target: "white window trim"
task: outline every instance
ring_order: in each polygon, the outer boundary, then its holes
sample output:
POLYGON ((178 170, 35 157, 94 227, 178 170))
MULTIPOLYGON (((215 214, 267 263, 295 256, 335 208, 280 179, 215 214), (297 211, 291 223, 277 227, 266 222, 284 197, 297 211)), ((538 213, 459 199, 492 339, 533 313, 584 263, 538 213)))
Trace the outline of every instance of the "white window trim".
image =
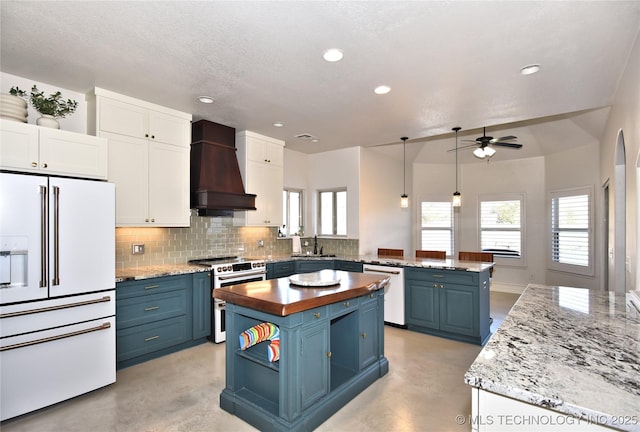
MULTIPOLYGON (((338 187, 340 188, 321 189, 317 190, 316 198, 317 202, 317 226, 318 236, 321 236, 325 238, 348 238, 349 217, 348 206, 349 193, 347 187, 338 187), (347 193, 347 207, 345 210, 345 221, 347 230, 347 234, 336 234, 337 224, 336 214, 334 213, 332 230, 332 234, 320 234, 321 230, 322 230, 321 221, 322 206, 320 197, 322 193, 326 193, 327 192, 332 192, 334 195, 334 205, 335 203, 335 194, 339 192, 343 192, 347 193)), ((334 212, 336 209, 334 206, 334 212)))
POLYGON ((575 188, 558 190, 549 192, 547 201, 548 207, 547 215, 548 221, 548 246, 547 250, 548 260, 548 269, 557 271, 593 277, 595 274, 595 246, 594 223, 595 219, 594 210, 594 186, 586 186, 575 188), (552 199, 569 196, 583 195, 588 194, 589 208, 589 227, 588 231, 589 241, 589 266, 581 266, 554 262, 552 250, 553 242, 552 199))
MULTIPOLYGON (((441 196, 430 196, 418 198, 416 224, 416 237, 415 244, 417 245, 415 249, 422 249, 422 233, 423 229, 422 224, 422 208, 421 204, 424 202, 451 202, 451 196, 439 195, 441 196)), ((459 209, 453 207, 452 212, 452 228, 451 228, 453 239, 451 256, 447 258, 457 258, 459 235, 458 229, 459 225, 459 209)))
POLYGON ((287 237, 295 233, 290 233, 290 229, 289 210, 290 205, 289 196, 291 192, 298 193, 300 194, 300 212, 299 216, 300 220, 300 224, 304 227, 304 206, 305 194, 302 189, 294 188, 289 188, 285 187, 283 190, 287 196, 286 206, 287 210, 287 214, 283 215, 283 223, 286 224, 286 235, 287 237))
POLYGON ((478 198, 476 211, 477 235, 477 250, 480 251, 482 228, 480 220, 481 216, 481 202, 486 201, 497 201, 520 200, 520 217, 521 227, 520 231, 521 235, 521 253, 519 258, 511 257, 494 257, 494 262, 499 265, 503 266, 520 267, 526 267, 527 263, 527 246, 526 241, 527 237, 526 212, 526 194, 522 193, 505 193, 503 194, 493 194, 479 195, 478 198))

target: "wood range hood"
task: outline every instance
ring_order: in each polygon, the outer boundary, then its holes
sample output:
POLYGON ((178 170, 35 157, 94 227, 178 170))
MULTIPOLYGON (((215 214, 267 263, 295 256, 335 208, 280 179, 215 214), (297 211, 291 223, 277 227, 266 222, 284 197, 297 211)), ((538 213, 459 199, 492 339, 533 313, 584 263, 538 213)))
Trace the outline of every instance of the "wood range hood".
POLYGON ((197 209, 199 216, 233 216, 233 211, 244 210, 256 210, 255 203, 256 195, 245 193, 244 187, 236 154, 235 139, 235 129, 206 120, 200 120, 192 123, 192 137, 190 167, 191 208, 197 209))

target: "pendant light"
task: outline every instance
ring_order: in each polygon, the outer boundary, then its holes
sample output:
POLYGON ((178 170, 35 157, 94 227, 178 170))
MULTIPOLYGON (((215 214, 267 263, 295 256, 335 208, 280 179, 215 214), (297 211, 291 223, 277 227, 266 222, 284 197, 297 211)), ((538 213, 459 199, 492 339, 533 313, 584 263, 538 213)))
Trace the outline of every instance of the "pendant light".
POLYGON ((405 192, 406 182, 406 141, 409 137, 400 137, 403 142, 403 193, 401 196, 400 204, 401 208, 408 208, 409 203, 408 198, 408 197, 405 192))
POLYGON ((456 141, 455 153, 456 157, 456 168, 455 172, 456 178, 456 188, 454 194, 453 192, 452 205, 454 207, 461 207, 461 195, 458 189, 458 131, 462 129, 459 127, 455 127, 451 130, 455 131, 456 141))

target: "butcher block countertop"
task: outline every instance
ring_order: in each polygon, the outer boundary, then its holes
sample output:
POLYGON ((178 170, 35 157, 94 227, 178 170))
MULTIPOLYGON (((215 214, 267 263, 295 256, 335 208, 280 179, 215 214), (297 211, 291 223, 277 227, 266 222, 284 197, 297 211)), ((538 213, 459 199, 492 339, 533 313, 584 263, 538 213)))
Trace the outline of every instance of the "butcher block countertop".
POLYGON ((339 279, 339 283, 335 285, 316 287, 308 287, 295 285, 291 283, 288 277, 276 279, 253 282, 215 289, 213 297, 241 306, 279 316, 285 316, 318 307, 358 297, 383 288, 389 283, 390 278, 379 275, 358 273, 335 270, 321 270, 318 274, 331 280, 339 279))

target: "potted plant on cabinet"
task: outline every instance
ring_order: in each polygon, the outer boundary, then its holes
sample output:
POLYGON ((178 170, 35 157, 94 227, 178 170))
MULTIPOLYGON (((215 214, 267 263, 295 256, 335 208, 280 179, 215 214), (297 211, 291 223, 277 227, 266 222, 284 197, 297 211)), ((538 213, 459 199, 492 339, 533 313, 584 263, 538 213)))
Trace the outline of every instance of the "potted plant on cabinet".
POLYGON ((42 116, 35 122, 40 126, 60 128, 56 118, 63 118, 68 115, 74 113, 78 105, 77 101, 69 99, 66 100, 62 99, 61 92, 58 91, 47 96, 34 85, 31 90, 30 94, 16 87, 12 87, 10 91, 12 95, 23 97, 28 97, 32 105, 42 116))

